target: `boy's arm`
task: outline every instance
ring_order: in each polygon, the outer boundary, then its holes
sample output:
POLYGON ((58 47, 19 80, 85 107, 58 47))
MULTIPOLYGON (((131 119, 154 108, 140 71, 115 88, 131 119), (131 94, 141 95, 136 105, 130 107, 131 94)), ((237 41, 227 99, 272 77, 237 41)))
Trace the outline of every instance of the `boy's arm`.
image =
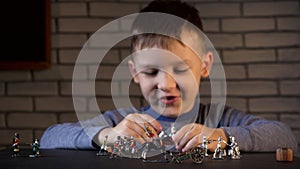
POLYGON ((278 121, 273 121, 264 119, 260 117, 248 114, 246 114, 234 109, 228 109, 224 113, 220 122, 221 126, 226 132, 229 135, 235 136, 236 139, 242 151, 255 151, 259 152, 266 151, 270 151, 274 152, 278 147, 291 147, 295 151, 297 151, 297 142, 290 128, 284 124, 278 121))
MULTIPOLYGON (((75 123, 70 123, 58 124, 50 126, 44 133, 40 141, 40 147, 44 149, 54 149, 58 148, 73 149, 93 149, 94 147, 91 140, 92 140, 86 133, 82 127, 79 122, 75 123)), ((99 126, 97 127, 91 127, 89 130, 90 134, 96 134, 106 126, 99 126)))
POLYGON ((91 119, 74 123, 70 123, 56 124, 49 127, 44 133, 41 139, 40 143, 42 148, 56 148, 79 149, 94 149, 95 145, 93 139, 96 135, 104 129, 109 127, 113 127, 121 121, 125 117, 129 114, 137 111, 133 108, 128 108, 126 109, 120 109, 111 111, 107 111, 103 114, 101 114, 91 119))

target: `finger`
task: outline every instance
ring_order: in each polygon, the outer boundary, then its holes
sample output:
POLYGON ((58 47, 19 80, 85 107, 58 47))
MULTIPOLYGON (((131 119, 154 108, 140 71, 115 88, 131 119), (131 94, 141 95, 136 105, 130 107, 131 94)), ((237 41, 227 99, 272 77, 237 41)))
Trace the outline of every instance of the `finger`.
POLYGON ((143 115, 139 116, 149 123, 156 132, 159 133, 162 131, 162 127, 160 123, 155 119, 149 115, 145 114, 141 114, 143 115))
POLYGON ((138 137, 139 138, 141 138, 145 140, 143 141, 147 141, 149 137, 147 134, 145 127, 143 126, 139 123, 132 123, 132 125, 130 125, 130 129, 132 129, 138 137))
POLYGON ((157 130, 161 128, 162 128, 160 124, 154 119, 151 116, 143 114, 136 114, 136 116, 134 117, 140 126, 140 127, 144 129, 144 134, 148 135, 147 136, 146 138, 156 137, 158 136, 158 132, 161 132, 157 130))
POLYGON ((197 135, 195 136, 188 141, 182 149, 183 152, 186 152, 195 147, 199 145, 200 144, 200 140, 199 135, 197 135))
POLYGON ((177 144, 177 148, 180 149, 182 149, 189 141, 190 140, 195 136, 195 133, 193 128, 191 129, 185 133, 185 134, 180 140, 177 144))
POLYGON ((184 137, 186 133, 192 129, 193 125, 189 125, 191 124, 184 126, 174 134, 172 138, 176 145, 177 150, 179 147, 179 143, 181 142, 183 141, 181 141, 183 137, 184 137))

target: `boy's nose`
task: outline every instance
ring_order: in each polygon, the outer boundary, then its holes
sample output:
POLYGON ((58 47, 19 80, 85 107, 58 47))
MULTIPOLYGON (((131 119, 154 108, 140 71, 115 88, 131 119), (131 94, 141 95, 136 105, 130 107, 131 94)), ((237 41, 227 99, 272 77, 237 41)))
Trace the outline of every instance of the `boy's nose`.
POLYGON ((176 88, 176 83, 175 79, 168 73, 166 72, 161 72, 159 77, 158 79, 158 83, 157 85, 158 89, 165 91, 168 91, 172 89, 172 88, 176 88))

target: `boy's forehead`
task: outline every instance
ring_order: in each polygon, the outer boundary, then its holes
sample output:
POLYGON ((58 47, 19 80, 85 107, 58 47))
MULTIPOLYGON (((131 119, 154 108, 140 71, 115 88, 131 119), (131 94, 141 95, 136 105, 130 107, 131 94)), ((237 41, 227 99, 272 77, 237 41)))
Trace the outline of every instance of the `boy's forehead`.
POLYGON ((134 53, 134 59, 136 63, 137 64, 142 67, 153 67, 169 65, 177 65, 188 64, 192 62, 193 62, 193 58, 187 54, 186 53, 185 55, 183 50, 182 53, 175 52, 172 50, 157 48, 145 48, 147 49, 140 50, 134 53))
POLYGON ((182 28, 180 32, 180 37, 177 38, 173 36, 153 36, 152 38, 146 39, 144 38, 133 46, 134 50, 139 50, 143 49, 142 45, 145 48, 163 48, 167 50, 172 50, 172 48, 176 43, 184 46, 188 48, 198 55, 201 56, 206 51, 206 47, 205 43, 208 43, 203 39, 203 35, 202 32, 193 30, 188 26, 182 26, 182 28), (169 44, 167 45, 161 45, 165 43, 169 44), (169 46, 167 47, 164 46, 169 46))

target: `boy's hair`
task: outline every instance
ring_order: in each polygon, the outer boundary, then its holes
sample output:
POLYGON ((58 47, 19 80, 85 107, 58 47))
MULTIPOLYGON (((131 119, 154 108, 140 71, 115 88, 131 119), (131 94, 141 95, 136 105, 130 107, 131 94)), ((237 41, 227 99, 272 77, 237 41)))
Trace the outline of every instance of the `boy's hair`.
MULTIPOLYGON (((181 37, 183 27, 187 21, 191 23, 203 32, 203 26, 197 9, 193 7, 185 2, 181 2, 180 0, 154 0, 141 10, 140 13, 151 12, 156 12, 163 13, 176 16, 181 18, 184 20, 178 25, 173 23, 166 15, 166 19, 159 18, 159 19, 152 18, 148 18, 142 15, 137 17, 133 23, 132 32, 137 33, 132 36, 131 45, 131 49, 134 53, 134 51, 143 49, 148 47, 152 47, 156 46, 165 49, 170 49, 172 42, 176 41, 183 45, 184 45, 179 39, 181 39, 180 35, 181 37), (145 33, 139 34, 139 32, 156 32, 156 30, 163 30, 173 35, 174 37, 159 34, 151 33, 145 33)), ((164 17, 164 15, 160 15, 162 16, 157 17, 164 17)))

